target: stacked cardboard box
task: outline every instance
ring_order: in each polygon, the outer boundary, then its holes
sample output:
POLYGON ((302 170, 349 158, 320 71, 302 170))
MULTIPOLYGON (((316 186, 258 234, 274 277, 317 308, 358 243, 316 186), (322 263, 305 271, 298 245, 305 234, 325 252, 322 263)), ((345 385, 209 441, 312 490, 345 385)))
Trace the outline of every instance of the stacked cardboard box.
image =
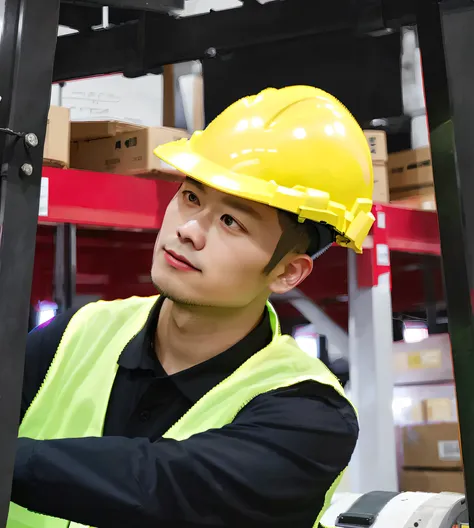
POLYGON ((385 132, 376 130, 365 130, 364 133, 369 145, 372 158, 374 173, 374 182, 373 201, 380 203, 389 203, 389 192, 387 166, 387 161, 388 157, 387 150, 387 141, 385 132))
POLYGON ((154 148, 161 144, 189 137, 188 131, 166 127, 145 127, 114 121, 92 121, 88 122, 76 122, 71 124, 71 168, 130 175, 148 176, 171 180, 176 179, 179 175, 174 169, 156 157, 153 153, 154 148))
POLYGON ((49 110, 44 147, 43 161, 44 165, 56 167, 68 167, 70 162, 70 114, 69 109, 55 106, 51 106, 49 110))
POLYGON ((423 415, 425 423, 452 422, 457 423, 458 419, 457 412, 457 407, 455 398, 440 397, 438 398, 430 398, 422 401, 423 409, 423 415))
POLYGON ((464 493, 464 483, 460 447, 458 437, 458 424, 454 422, 440 422, 438 423, 430 423, 408 426, 404 427, 402 432, 403 440, 403 467, 400 480, 400 487, 402 491, 422 491, 436 493, 446 491, 464 493))
POLYGON ((403 405, 399 410, 397 407, 397 398, 394 399, 394 406, 397 410, 395 417, 397 423, 403 426, 417 424, 445 422, 457 422, 457 410, 455 398, 443 397, 438 398, 432 398, 416 400, 409 398, 410 402, 409 405, 403 405))
POLYGON ((435 210, 436 206, 433 183, 433 178, 430 149, 428 147, 412 150, 407 150, 388 155, 388 164, 390 195, 390 201, 402 206, 427 210, 435 210))

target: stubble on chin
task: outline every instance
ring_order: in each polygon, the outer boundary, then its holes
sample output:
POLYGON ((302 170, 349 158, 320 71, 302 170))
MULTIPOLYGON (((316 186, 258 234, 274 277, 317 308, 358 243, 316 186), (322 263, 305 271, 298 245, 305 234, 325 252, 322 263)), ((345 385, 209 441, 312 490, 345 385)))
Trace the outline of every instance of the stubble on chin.
POLYGON ((179 295, 170 291, 165 287, 161 285, 158 281, 152 279, 155 287, 159 295, 162 296, 171 301, 175 304, 185 306, 192 307, 215 308, 215 306, 188 298, 179 295))

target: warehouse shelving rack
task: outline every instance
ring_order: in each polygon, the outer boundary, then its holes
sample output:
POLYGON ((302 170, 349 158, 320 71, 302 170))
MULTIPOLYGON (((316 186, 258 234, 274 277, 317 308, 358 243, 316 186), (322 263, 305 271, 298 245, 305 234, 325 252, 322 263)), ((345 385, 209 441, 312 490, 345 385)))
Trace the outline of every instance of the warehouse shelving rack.
MULTIPOLYGON (((40 214, 38 221, 42 224, 53 224, 69 223, 101 227, 109 226, 127 229, 149 229, 156 230, 160 228, 164 213, 170 199, 177 188, 177 183, 145 177, 133 177, 117 174, 70 169, 42 167, 43 196, 47 203, 47 214, 40 214)), ((376 223, 363 253, 372 257, 372 251, 378 239, 383 236, 392 251, 440 255, 440 244, 436 212, 416 210, 394 204, 377 204, 374 209, 375 215, 383 215, 382 226, 385 219, 385 228, 376 223), (380 234, 380 229, 385 229, 384 235, 380 234)))
MULTIPOLYGON (((97 22, 98 3, 51 0, 0 0, 0 158, 1 176, 0 199, 0 456, 0 526, 7 517, 17 431, 25 344, 41 186, 48 189, 48 212, 39 218, 40 223, 59 225, 64 241, 71 243, 72 232, 66 227, 74 224, 131 229, 156 229, 172 190, 172 184, 117 175, 42 168, 42 155, 51 82, 119 72, 131 77, 151 72, 159 73, 164 65, 190 60, 209 59, 238 48, 336 31, 351 31, 373 35, 416 23, 422 51, 438 214, 382 205, 375 205, 376 223, 363 256, 348 255, 349 333, 333 327, 334 339, 349 346, 353 392, 359 407, 362 433, 354 463, 358 491, 392 487, 395 477, 391 409, 391 288, 393 264, 396 254, 442 255, 457 394, 468 504, 474 512, 474 403, 470 387, 474 364, 473 284, 474 210, 470 205, 474 184, 470 168, 474 166, 474 150, 470 145, 474 124, 474 30, 474 11, 471 2, 460 0, 404 2, 393 0, 376 0, 354 3, 349 0, 328 3, 276 0, 261 6, 256 0, 246 0, 241 8, 188 18, 168 14, 183 6, 183 0, 109 0, 111 28, 95 31, 88 29, 97 22), (58 22, 77 28, 79 33, 56 39, 58 22), (376 414, 368 402, 381 401, 376 414), (386 468, 371 472, 383 460, 386 468)), ((309 318, 330 325, 322 312, 306 301, 315 291, 314 285, 289 300, 309 318)))

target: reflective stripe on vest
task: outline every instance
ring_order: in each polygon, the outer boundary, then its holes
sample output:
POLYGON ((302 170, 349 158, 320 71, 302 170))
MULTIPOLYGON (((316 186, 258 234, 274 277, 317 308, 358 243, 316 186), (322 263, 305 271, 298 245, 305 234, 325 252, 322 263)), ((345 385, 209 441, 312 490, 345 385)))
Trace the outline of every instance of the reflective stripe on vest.
MULTIPOLYGON (((118 360, 124 348, 143 328, 153 307, 157 300, 157 296, 148 298, 133 298, 109 302, 100 301, 83 307, 72 318, 64 333, 63 337, 40 390, 27 411, 20 427, 19 436, 42 440, 102 436, 107 408, 118 365, 118 360)), ((291 337, 281 335, 277 316, 272 306, 268 304, 273 332, 273 339, 269 345, 252 356, 231 375, 208 392, 175 424, 162 436, 179 441, 184 440, 195 434, 211 429, 220 428, 232 422, 241 409, 260 394, 310 380, 331 386, 345 398, 344 391, 336 378, 321 361, 311 358, 299 348, 291 337)), ((12 503, 6 528, 78 528, 82 525, 33 513, 12 503)), ((324 507, 317 517, 315 527, 327 507, 342 473, 327 493, 324 507)))

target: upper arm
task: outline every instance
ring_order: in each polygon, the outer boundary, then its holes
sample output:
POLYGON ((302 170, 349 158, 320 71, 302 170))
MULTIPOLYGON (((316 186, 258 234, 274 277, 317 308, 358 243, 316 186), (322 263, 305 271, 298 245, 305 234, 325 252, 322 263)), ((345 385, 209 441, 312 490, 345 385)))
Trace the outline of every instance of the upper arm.
POLYGON ((21 420, 40 388, 56 352, 65 330, 69 322, 76 310, 71 310, 57 316, 48 323, 34 329, 28 334, 26 346, 21 409, 21 420))

